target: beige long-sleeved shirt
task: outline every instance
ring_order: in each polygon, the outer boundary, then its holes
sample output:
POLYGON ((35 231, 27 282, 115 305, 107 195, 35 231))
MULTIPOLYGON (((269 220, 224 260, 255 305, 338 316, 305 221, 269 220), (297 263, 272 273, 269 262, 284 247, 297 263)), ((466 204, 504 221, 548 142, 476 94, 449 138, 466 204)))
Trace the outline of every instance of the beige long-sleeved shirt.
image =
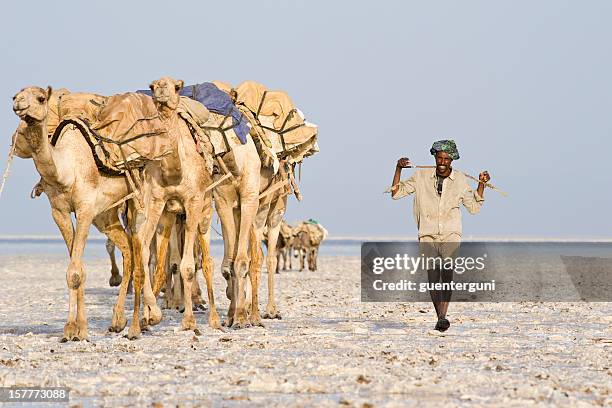
POLYGON ((437 182, 435 169, 417 170, 410 178, 399 182, 397 191, 392 199, 399 199, 414 193, 414 202, 413 211, 418 230, 419 237, 455 234, 461 235, 462 230, 460 204, 461 204, 472 214, 478 213, 484 199, 470 187, 464 174, 454 170, 443 182, 442 195, 440 196, 437 191, 437 182))

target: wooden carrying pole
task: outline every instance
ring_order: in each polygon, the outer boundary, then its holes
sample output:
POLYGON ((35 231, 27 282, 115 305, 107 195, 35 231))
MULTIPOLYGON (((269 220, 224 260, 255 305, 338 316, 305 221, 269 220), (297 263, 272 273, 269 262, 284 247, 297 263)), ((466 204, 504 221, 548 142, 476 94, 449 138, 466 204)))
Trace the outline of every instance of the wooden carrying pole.
MULTIPOLYGON (((489 183, 484 183, 485 187, 491 188, 493 190, 498 192, 504 196, 505 197, 509 196, 506 192, 493 185, 489 183)), ((436 168, 436 166, 430 165, 414 165, 416 166, 411 166, 407 168, 423 168, 432 169, 436 168)), ((466 173, 462 172, 465 176, 475 181, 480 183, 479 179, 466 173)), ((392 186, 392 188, 394 187, 396 186, 392 186)))

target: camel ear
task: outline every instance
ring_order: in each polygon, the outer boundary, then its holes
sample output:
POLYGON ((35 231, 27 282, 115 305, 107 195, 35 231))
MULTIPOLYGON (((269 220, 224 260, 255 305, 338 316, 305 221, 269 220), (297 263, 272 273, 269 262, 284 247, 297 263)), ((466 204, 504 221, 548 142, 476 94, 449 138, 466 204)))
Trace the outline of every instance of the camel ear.
POLYGON ((49 86, 47 88, 47 100, 50 99, 52 92, 52 88, 53 87, 49 86))
POLYGON ((177 92, 183 89, 184 85, 184 81, 182 80, 177 80, 175 83, 175 88, 177 92))
POLYGON ((155 82, 153 82, 149 84, 149 87, 152 92, 154 91, 154 86, 155 82))

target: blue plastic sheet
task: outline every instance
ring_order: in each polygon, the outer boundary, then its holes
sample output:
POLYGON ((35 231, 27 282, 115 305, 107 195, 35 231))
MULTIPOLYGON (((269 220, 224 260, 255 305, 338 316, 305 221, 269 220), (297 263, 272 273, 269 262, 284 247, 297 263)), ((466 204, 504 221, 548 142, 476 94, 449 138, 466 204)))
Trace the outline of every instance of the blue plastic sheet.
MULTIPOLYGON (((242 144, 246 143, 249 130, 248 122, 245 116, 233 104, 229 95, 222 91, 212 83, 206 82, 199 84, 186 86, 180 91, 180 95, 193 99, 201 103, 210 111, 224 116, 230 113, 232 117, 234 131, 240 140, 242 144)), ((151 90, 139 90, 137 92, 146 94, 152 96, 151 90)))

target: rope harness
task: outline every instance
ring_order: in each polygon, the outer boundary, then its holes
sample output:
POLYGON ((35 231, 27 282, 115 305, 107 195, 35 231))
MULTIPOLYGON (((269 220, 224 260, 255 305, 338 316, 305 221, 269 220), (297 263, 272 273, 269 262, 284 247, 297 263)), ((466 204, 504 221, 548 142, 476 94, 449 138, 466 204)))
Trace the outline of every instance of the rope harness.
POLYGON ((268 92, 266 89, 263 94, 257 109, 257 112, 254 112, 255 119, 257 120, 257 125, 262 128, 278 134, 280 139, 283 151, 281 154, 287 155, 287 151, 285 139, 284 135, 288 133, 301 127, 305 126, 305 123, 299 124, 294 125, 285 130, 287 124, 294 114, 297 114, 297 109, 295 108, 291 109, 286 116, 280 129, 276 129, 268 126, 262 125, 259 119, 259 116, 268 92))

